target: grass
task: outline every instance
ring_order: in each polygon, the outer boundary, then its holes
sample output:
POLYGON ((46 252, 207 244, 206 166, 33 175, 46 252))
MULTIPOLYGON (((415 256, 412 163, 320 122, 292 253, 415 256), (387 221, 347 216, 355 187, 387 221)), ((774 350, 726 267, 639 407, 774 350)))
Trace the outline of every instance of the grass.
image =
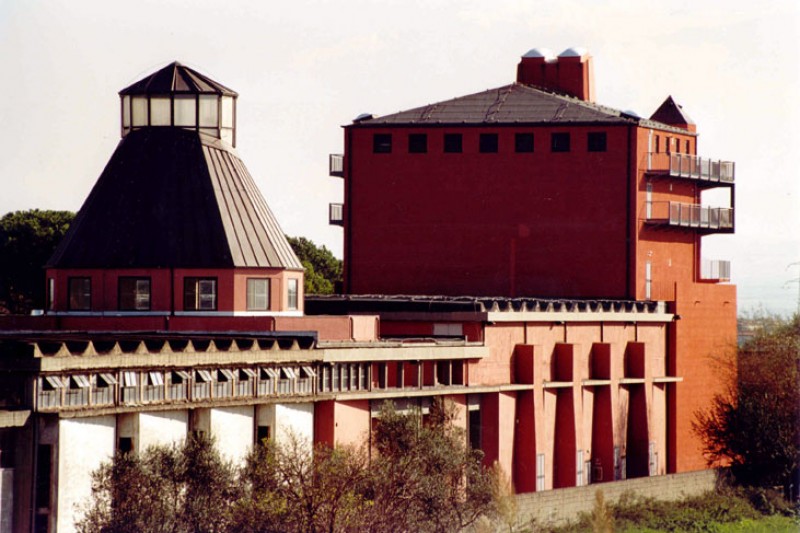
POLYGON ((581 514, 578 519, 568 524, 557 527, 543 527, 539 524, 532 524, 532 531, 547 533, 562 533, 612 531, 620 533, 658 533, 663 532, 686 533, 795 533, 800 531, 800 517, 798 510, 783 500, 779 494, 761 489, 726 489, 675 502, 666 502, 625 493, 615 504, 607 504, 602 497, 596 498, 593 512, 581 514))

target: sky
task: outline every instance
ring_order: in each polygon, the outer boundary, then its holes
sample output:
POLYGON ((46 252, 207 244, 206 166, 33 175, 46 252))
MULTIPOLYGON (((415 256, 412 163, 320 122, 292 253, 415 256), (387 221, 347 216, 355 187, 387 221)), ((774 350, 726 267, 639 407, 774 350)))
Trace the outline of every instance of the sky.
POLYGON ((531 0, 383 0, 293 0, 289 2, 196 0, 84 1, 0 0, 0 126, 0 213, 33 208, 77 211, 119 142, 119 90, 177 59, 238 92, 237 150, 287 234, 306 236, 342 257, 342 229, 327 223, 327 204, 342 201, 343 180, 328 176, 328 154, 343 152, 343 126, 363 112, 384 115, 513 82, 519 57, 534 46, 558 52, 581 45, 593 56, 598 103, 648 116, 671 94, 699 126, 699 155, 736 162, 736 234, 703 237, 703 258, 730 260, 741 312, 791 313, 800 306, 800 167, 794 159, 800 145, 800 68, 800 3, 795 0, 753 1, 531 0))

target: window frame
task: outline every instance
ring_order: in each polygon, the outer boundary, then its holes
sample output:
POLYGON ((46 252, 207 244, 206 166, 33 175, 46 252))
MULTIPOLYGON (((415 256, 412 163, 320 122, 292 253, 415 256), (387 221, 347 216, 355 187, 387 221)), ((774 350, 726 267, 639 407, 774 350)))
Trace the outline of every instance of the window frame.
POLYGON ((499 153, 499 135, 496 133, 479 133, 479 153, 499 153))
POLYGON ((409 133, 408 136, 408 153, 419 154, 423 154, 428 152, 427 134, 423 133, 409 133))
POLYGON ((299 280, 296 278, 288 278, 287 281, 287 310, 299 310, 299 280))
POLYGON ((271 307, 270 303, 271 287, 270 278, 258 277, 248 277, 246 280, 246 309, 249 311, 269 311, 271 307), (264 306, 257 306, 257 300, 259 297, 256 290, 253 290, 252 299, 251 298, 251 284, 255 286, 256 282, 264 282, 265 287, 264 302, 264 306))
POLYGON ((551 153, 569 153, 571 150, 571 137, 569 132, 551 132, 551 153))
POLYGON ((67 300, 68 306, 68 310, 73 311, 91 311, 92 307, 92 278, 88 276, 70 276, 67 281, 68 289, 67 300), (73 282, 83 281, 88 284, 82 288, 81 302, 72 300, 77 288, 73 288, 73 282), (79 305, 84 298, 88 300, 88 301, 79 305))
POLYGON ((587 132, 587 152, 598 153, 607 152, 607 132, 587 132))
POLYGON ((183 295, 183 305, 184 311, 201 312, 212 312, 218 310, 218 298, 219 294, 218 287, 218 280, 216 277, 194 276, 187 276, 183 278, 184 282, 183 295), (202 300, 201 285, 211 283, 213 290, 211 295, 212 307, 202 307, 202 300), (189 298, 190 294, 189 289, 192 284, 194 297, 192 305, 186 305, 191 302, 189 298))
POLYGON ((148 276, 119 276, 117 283, 117 306, 119 311, 150 311, 152 307, 152 279, 148 276), (130 282, 134 281, 133 294, 133 306, 123 306, 123 282, 130 282), (147 281, 146 307, 139 307, 139 282, 147 281))
POLYGON ((392 154, 392 133, 373 133, 372 141, 374 154, 392 154))
POLYGON ((534 141, 535 141, 534 133, 530 132, 516 132, 515 135, 515 153, 534 153, 535 149, 534 141))
POLYGON ((443 138, 443 153, 463 153, 463 135, 460 133, 444 133, 443 138))

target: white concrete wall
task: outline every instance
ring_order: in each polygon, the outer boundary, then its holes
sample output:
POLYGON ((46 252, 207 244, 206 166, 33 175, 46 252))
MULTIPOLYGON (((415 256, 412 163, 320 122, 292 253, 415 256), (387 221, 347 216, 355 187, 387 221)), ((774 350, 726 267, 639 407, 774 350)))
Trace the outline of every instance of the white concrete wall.
POLYGON ((10 468, 0 469, 0 533, 12 533, 13 515, 14 506, 13 505, 13 491, 14 469, 10 468))
POLYGON ((293 403, 289 404, 274 404, 274 418, 275 424, 273 428, 274 437, 277 443, 286 443, 292 434, 301 443, 307 445, 310 449, 313 445, 314 413, 314 407, 313 403, 293 403))
POLYGON ((104 416, 59 420, 57 480, 57 507, 56 526, 59 533, 75 531, 74 522, 88 505, 91 495, 91 475, 102 463, 111 459, 115 448, 115 438, 116 416, 104 416))
POLYGON ((178 411, 170 411, 142 413, 138 413, 139 444, 138 451, 143 451, 152 446, 177 444, 181 444, 186 440, 189 420, 188 409, 178 411))
POLYGON ((242 463, 244 459, 251 449, 254 442, 254 406, 235 406, 237 407, 210 408, 210 433, 215 439, 217 448, 224 459, 231 461, 238 465, 242 463))

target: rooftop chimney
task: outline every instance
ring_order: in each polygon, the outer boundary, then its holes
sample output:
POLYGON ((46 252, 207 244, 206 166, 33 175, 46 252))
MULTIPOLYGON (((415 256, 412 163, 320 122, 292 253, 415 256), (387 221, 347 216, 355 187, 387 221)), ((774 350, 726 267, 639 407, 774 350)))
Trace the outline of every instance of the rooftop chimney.
POLYGON ((518 65, 517 74, 517 81, 524 84, 531 85, 576 97, 591 102, 595 102, 592 57, 582 48, 569 48, 556 57, 549 50, 534 48, 525 54, 518 65))

